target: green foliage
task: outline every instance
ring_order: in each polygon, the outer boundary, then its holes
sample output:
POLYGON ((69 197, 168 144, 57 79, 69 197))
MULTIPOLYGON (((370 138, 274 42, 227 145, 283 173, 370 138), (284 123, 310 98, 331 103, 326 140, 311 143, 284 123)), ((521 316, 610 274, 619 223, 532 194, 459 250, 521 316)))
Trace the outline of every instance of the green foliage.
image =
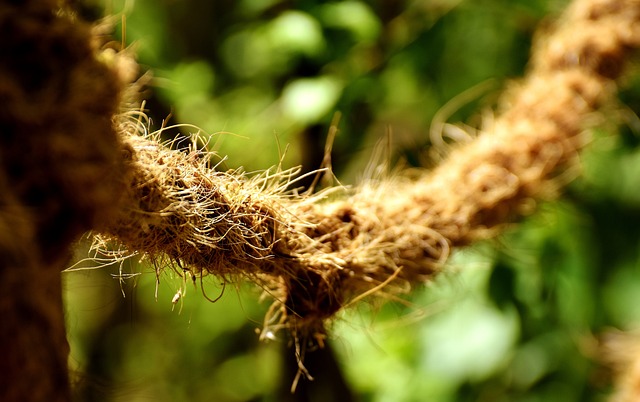
MULTIPOLYGON (((279 145, 290 144, 284 164, 318 168, 331 119, 337 110, 342 113, 332 161, 339 178, 348 183, 359 177, 377 141, 391 131, 394 156, 411 164, 428 164, 428 131, 434 114, 451 98, 486 80, 496 80, 496 88, 524 73, 532 32, 543 17, 557 12, 565 2, 484 0, 480 1, 365 1, 195 0, 182 2, 139 0, 125 9, 127 40, 137 43, 141 63, 153 69, 156 87, 149 105, 157 123, 173 111, 173 122, 195 124, 211 137, 210 146, 229 157, 228 165, 254 170, 267 168, 279 160, 279 145)), ((540 206, 539 212, 491 243, 480 244, 455 254, 446 273, 413 295, 408 303, 364 304, 343 314, 334 324, 330 340, 349 388, 361 401, 599 401, 607 390, 593 360, 594 336, 609 327, 632 328, 640 319, 640 258, 639 136, 635 114, 624 112, 620 136, 600 134, 584 157, 584 172, 561 201, 540 206)), ((287 391, 294 377, 287 370, 292 352, 284 335, 271 344, 258 344, 256 332, 266 308, 250 285, 228 286, 221 300, 211 304, 175 275, 163 274, 155 301, 155 275, 148 272, 124 283, 124 299, 113 269, 65 274, 72 361, 89 376, 80 389, 82 401, 253 401, 294 400, 287 391), (188 291, 174 306, 171 302, 179 288, 188 291)), ((499 88, 467 104, 458 105, 450 121, 476 122, 480 111, 494 103, 499 88)), ((621 96, 632 109, 640 100, 637 82, 630 79, 621 96)), ((318 383, 330 377, 324 393, 337 384, 332 369, 311 370, 318 383)), ((347 392, 331 398, 299 392, 296 400, 351 400, 347 392)), ((221 291, 214 277, 203 281, 208 294, 221 291)), ((114 11, 124 6, 110 1, 114 11)))
MULTIPOLYGON (((511 3, 494 0, 478 2, 449 0, 436 2, 350 1, 333 2, 309 1, 291 3, 280 1, 222 1, 194 0, 186 2, 139 0, 135 2, 108 1, 110 11, 123 10, 126 22, 126 39, 134 44, 143 65, 150 66, 156 78, 155 96, 159 102, 151 102, 151 112, 158 124, 172 111, 175 121, 198 125, 221 153, 231 155, 230 167, 244 166, 248 170, 263 169, 279 161, 278 144, 290 144, 285 164, 317 168, 329 124, 335 112, 340 111, 343 117, 334 149, 334 161, 342 178, 355 179, 369 157, 373 145, 390 130, 393 134, 400 155, 411 157, 428 145, 426 133, 434 113, 446 102, 463 91, 488 79, 500 80, 521 75, 527 58, 530 37, 539 19, 558 7, 548 1, 511 3), (244 152, 251 147, 257 152, 244 152)), ((490 96, 467 105, 461 105, 453 120, 466 119, 496 96, 490 96)))

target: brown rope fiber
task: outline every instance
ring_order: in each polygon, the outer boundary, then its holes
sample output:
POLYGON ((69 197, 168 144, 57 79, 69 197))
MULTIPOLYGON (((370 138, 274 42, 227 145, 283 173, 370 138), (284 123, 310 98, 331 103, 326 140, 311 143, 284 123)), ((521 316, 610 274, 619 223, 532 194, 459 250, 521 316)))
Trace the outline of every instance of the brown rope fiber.
POLYGON ((395 294, 409 291, 413 285, 424 283, 441 269, 451 250, 494 235, 505 224, 530 211, 536 201, 554 196, 566 179, 566 170, 574 166, 578 152, 588 141, 584 132, 594 124, 597 109, 615 93, 614 79, 619 77, 628 51, 638 46, 640 39, 640 2, 633 0, 578 0, 569 8, 550 34, 538 39, 527 77, 504 96, 503 111, 473 142, 455 148, 441 165, 432 171, 373 178, 354 189, 333 188, 309 197, 283 191, 295 177, 295 171, 270 170, 251 178, 237 171, 222 172, 210 167, 207 156, 193 146, 189 152, 170 150, 152 138, 138 135, 137 129, 122 129, 122 135, 129 148, 125 156, 131 172, 126 179, 127 191, 117 217, 100 230, 107 239, 116 239, 131 252, 143 253, 156 260, 167 259, 195 275, 244 276, 257 282, 276 299, 265 321, 264 334, 286 327, 297 337, 322 339, 324 322, 345 306, 369 294, 380 292, 395 294))
POLYGON ((372 175, 362 185, 349 189, 338 187, 303 196, 286 190, 296 179, 297 171, 275 168, 251 177, 239 171, 221 172, 209 163, 210 156, 193 146, 189 152, 175 151, 159 143, 155 136, 141 135, 141 125, 120 109, 131 109, 121 83, 129 81, 131 64, 114 51, 101 49, 105 39, 69 11, 60 11, 61 1, 28 0, 0 3, 0 104, 0 126, 3 143, 0 152, 0 340, 2 346, 0 400, 70 401, 60 271, 69 260, 69 245, 85 231, 95 229, 101 240, 118 242, 129 254, 142 254, 164 266, 171 264, 195 279, 209 273, 224 278, 248 278, 258 283, 275 300, 265 319, 263 338, 287 328, 296 340, 296 352, 302 360, 307 340, 322 342, 326 324, 339 310, 374 294, 398 295, 428 281, 442 268, 452 250, 495 235, 505 225, 530 212, 537 201, 555 196, 576 164, 577 153, 588 143, 586 131, 600 121, 598 110, 611 99, 629 53, 640 45, 640 0, 575 0, 551 32, 538 38, 527 77, 508 91, 497 117, 474 141, 454 148, 443 163, 431 171, 414 171, 385 176, 372 175))

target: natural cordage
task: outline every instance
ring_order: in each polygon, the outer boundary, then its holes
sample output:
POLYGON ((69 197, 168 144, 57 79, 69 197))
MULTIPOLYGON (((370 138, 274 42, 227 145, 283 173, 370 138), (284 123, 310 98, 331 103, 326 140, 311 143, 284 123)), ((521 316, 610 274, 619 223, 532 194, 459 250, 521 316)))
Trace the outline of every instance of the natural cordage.
POLYGON ((158 269, 172 266, 196 281, 206 273, 227 279, 248 279, 257 282, 274 301, 264 321, 263 338, 281 330, 292 333, 300 360, 309 341, 322 345, 328 323, 337 312, 371 295, 400 295, 424 283, 444 268, 448 256, 457 248, 497 235, 502 227, 531 212, 538 201, 554 197, 573 174, 579 151, 590 141, 586 131, 604 120, 598 111, 612 99, 627 57, 640 43, 640 2, 632 0, 576 0, 551 30, 537 39, 527 77, 507 90, 496 118, 471 142, 455 146, 441 165, 430 171, 397 172, 391 175, 375 175, 353 188, 337 187, 302 195, 286 190, 296 178, 296 170, 272 169, 251 177, 239 171, 223 172, 209 164, 207 154, 194 146, 187 152, 172 150, 144 132, 133 113, 139 100, 128 95, 132 63, 116 49, 103 48, 108 39, 61 6, 61 1, 6 2, 0 5, 0 47, 5 57, 0 65, 0 124, 4 143, 0 149, 0 301, 2 357, 0 361, 0 400, 41 401, 69 401, 70 397, 67 364, 68 355, 61 296, 60 272, 67 264, 71 243, 87 230, 99 234, 99 240, 118 243, 125 253, 143 255, 155 261, 158 269))
POLYGON ((188 153, 168 149, 149 136, 140 136, 135 124, 120 134, 130 150, 124 154, 129 173, 124 184, 127 190, 116 219, 99 228, 104 240, 117 240, 131 253, 142 253, 167 265, 172 264, 194 279, 205 274, 249 278, 260 285, 275 300, 265 320, 263 337, 285 327, 297 340, 322 342, 326 322, 339 310, 370 294, 404 294, 416 285, 424 283, 441 269, 453 249, 495 235, 502 226, 531 211, 537 201, 555 196, 559 188, 567 182, 579 151, 589 141, 585 131, 600 120, 595 112, 615 93, 614 79, 621 75, 625 54, 640 42, 640 3, 633 1, 576 1, 548 34, 537 39, 527 77, 512 87, 504 97, 499 115, 474 141, 454 148, 443 163, 431 171, 400 172, 390 176, 374 177, 351 189, 334 188, 306 196, 284 191, 295 177, 295 171, 268 170, 252 178, 236 171, 222 172, 208 165, 209 156, 193 146, 188 153))

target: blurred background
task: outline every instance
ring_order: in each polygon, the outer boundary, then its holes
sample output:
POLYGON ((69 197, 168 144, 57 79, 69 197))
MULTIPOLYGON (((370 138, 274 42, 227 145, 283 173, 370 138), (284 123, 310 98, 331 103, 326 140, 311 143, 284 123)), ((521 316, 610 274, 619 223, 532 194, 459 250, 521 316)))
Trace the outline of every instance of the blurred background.
MULTIPOLYGON (((211 299, 224 292, 220 300, 212 304, 202 296, 200 287, 185 286, 186 295, 175 296, 184 283, 168 268, 157 283, 154 268, 133 258, 120 265, 63 273, 72 368, 78 371, 77 397, 78 401, 234 401, 476 401, 545 402, 602 401, 610 390, 610 373, 598 363, 598 335, 612 329, 634 329, 640 319, 640 124, 633 110, 640 110, 640 74, 624 78, 619 102, 608 114, 615 123, 595 134, 592 146, 583 154, 583 173, 559 201, 542 205, 539 211, 497 239, 456 252, 444 274, 400 303, 364 302, 340 315, 331 325, 328 348, 307 354, 306 365, 315 381, 301 381, 295 394, 289 392, 296 370, 294 354, 284 333, 268 344, 257 341, 268 302, 260 299, 260 290, 242 282, 222 288, 219 279, 204 278, 204 290, 211 299)), ((307 171, 320 167, 330 127, 338 128, 332 151, 333 170, 343 184, 357 184, 379 141, 387 140, 392 164, 427 167, 435 164, 428 135, 433 121, 461 122, 471 131, 487 118, 503 88, 525 73, 533 32, 562 10, 567 1, 537 0, 355 0, 347 1, 287 0, 81 0, 80 7, 87 18, 114 16, 116 38, 134 47, 144 69, 152 70, 153 78, 145 95, 153 129, 183 123, 194 125, 165 130, 165 138, 196 133, 207 138, 210 149, 228 157, 222 168, 242 168, 249 172, 263 170, 282 161, 284 168, 300 165, 307 171)), ((76 259, 87 257, 87 244, 79 244, 76 259)))

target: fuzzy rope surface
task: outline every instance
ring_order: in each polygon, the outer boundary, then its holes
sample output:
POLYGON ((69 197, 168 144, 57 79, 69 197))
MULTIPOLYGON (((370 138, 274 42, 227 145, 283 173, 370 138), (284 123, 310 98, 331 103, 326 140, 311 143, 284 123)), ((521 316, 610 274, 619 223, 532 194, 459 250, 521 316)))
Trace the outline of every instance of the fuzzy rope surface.
POLYGON ((399 294, 427 281, 441 269, 451 250, 494 235, 502 226, 531 211, 537 200, 552 198, 567 180, 562 173, 574 165, 578 151, 589 141, 583 131, 598 121, 594 112, 615 93, 614 79, 620 76, 627 53, 640 45, 640 2, 635 0, 578 0, 571 5, 549 35, 537 39, 528 76, 508 92, 503 101, 503 113, 472 142, 455 148, 435 170, 373 179, 351 190, 333 189, 311 196, 298 196, 284 191, 296 172, 269 171, 252 178, 238 172, 221 172, 209 166, 207 155, 194 148, 186 153, 163 147, 156 140, 139 136, 136 129, 122 129, 122 135, 130 150, 125 154, 130 173, 126 178, 127 190, 118 217, 100 229, 104 240, 115 239, 131 252, 144 253, 155 260, 170 261, 194 278, 207 273, 224 277, 246 277, 259 283, 275 300, 265 320, 263 336, 267 337, 283 327, 289 329, 297 339, 323 339, 325 322, 342 308, 372 293, 399 294))
POLYGON ((333 188, 314 195, 299 196, 285 191, 297 171, 270 170, 251 178, 240 172, 222 172, 209 165, 207 155, 194 147, 188 152, 171 151, 152 138, 139 136, 138 127, 117 111, 123 85, 129 75, 113 52, 97 52, 96 33, 68 12, 60 12, 60 1, 30 1, 0 3, 0 48, 6 57, 0 65, 0 123, 3 144, 0 148, 0 300, 2 355, 0 362, 0 400, 70 400, 65 332, 59 272, 69 258, 69 245, 85 230, 96 229, 107 240, 116 240, 133 253, 142 253, 161 263, 170 262, 194 278, 206 274, 253 279, 275 298, 265 322, 264 338, 282 328, 290 330, 300 346, 310 339, 321 343, 326 323, 337 311, 371 294, 399 294, 427 281, 441 269, 451 250, 493 235, 505 224, 530 211, 535 201, 553 196, 564 182, 563 171, 573 165, 578 151, 588 142, 582 131, 597 122, 595 111, 612 96, 628 52, 640 44, 640 2, 636 0, 576 0, 551 35, 541 38, 534 52, 528 78, 510 91, 504 102, 504 112, 475 141, 453 150, 446 161, 433 171, 375 178, 354 189, 333 188))

